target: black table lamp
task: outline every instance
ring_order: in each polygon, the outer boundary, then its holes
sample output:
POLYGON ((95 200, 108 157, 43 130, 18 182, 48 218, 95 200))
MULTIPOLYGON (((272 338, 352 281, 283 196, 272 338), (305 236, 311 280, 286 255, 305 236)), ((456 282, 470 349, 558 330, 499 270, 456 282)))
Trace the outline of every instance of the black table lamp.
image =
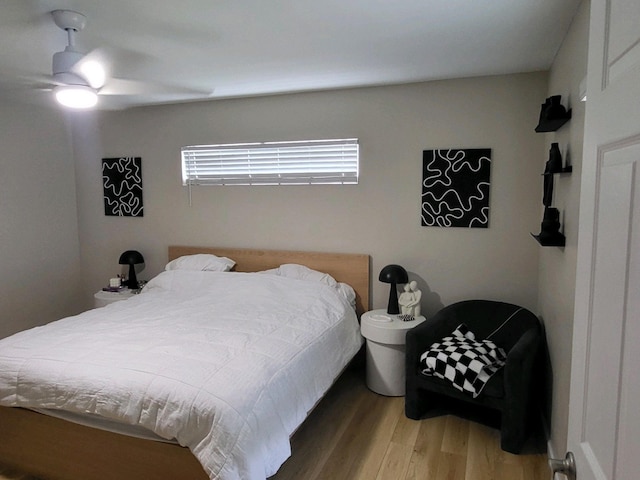
POLYGON ((391 264, 384 267, 379 274, 379 281, 391 284, 390 289, 388 306, 387 311, 388 314, 400 314, 398 301, 397 286, 398 283, 408 283, 408 275, 406 270, 400 265, 391 264))
POLYGON ((129 265, 129 270, 128 279, 122 284, 131 289, 138 289, 138 283, 135 270, 135 265, 144 263, 144 259, 141 253, 137 251, 133 250, 128 250, 121 254, 119 261, 119 265, 129 265))

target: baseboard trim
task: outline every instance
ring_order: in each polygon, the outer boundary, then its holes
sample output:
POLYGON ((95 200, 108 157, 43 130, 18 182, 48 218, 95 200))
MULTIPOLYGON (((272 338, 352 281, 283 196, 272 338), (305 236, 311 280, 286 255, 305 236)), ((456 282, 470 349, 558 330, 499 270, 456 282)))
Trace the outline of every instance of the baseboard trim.
MULTIPOLYGON (((540 420, 541 420, 544 433, 546 439, 547 449, 547 455, 548 459, 557 458, 556 455, 554 445, 551 439, 551 435, 548 427, 549 423, 547 422, 542 410, 539 410, 540 420)), ((552 480, 556 480, 556 475, 552 473, 552 480)))

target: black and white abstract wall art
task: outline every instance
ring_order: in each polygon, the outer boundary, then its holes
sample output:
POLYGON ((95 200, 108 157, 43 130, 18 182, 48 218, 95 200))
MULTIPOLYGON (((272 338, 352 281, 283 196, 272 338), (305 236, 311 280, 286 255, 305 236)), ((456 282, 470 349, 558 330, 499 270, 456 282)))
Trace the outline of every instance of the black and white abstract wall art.
POLYGON ((444 149, 423 151, 423 173, 421 215, 421 226, 484 228, 488 228, 491 155, 491 149, 444 149))
POLYGON ((104 199, 105 215, 110 216, 120 216, 143 217, 142 179, 141 164, 141 157, 121 157, 117 158, 102 158, 102 167, 104 199))

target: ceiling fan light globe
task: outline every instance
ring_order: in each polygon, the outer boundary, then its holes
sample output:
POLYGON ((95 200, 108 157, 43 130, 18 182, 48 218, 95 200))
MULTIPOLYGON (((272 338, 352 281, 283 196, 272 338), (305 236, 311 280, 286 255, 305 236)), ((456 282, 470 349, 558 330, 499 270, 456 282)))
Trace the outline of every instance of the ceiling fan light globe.
POLYGON ((71 85, 69 86, 57 86, 54 90, 54 94, 57 101, 62 105, 69 108, 80 109, 86 109, 94 107, 97 104, 98 98, 96 91, 87 86, 79 85, 71 85))

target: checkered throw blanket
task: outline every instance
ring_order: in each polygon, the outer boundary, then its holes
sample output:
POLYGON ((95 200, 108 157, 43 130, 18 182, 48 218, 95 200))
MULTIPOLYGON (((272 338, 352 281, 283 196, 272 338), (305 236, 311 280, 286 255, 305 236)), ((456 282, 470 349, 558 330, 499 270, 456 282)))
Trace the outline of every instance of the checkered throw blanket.
POLYGON ((470 393, 474 398, 478 396, 493 374, 505 365, 506 357, 504 350, 498 347, 490 340, 475 341, 475 335, 463 323, 456 328, 452 335, 444 338, 439 342, 435 343, 419 357, 423 375, 432 375, 451 382, 454 387, 460 391, 470 393))

